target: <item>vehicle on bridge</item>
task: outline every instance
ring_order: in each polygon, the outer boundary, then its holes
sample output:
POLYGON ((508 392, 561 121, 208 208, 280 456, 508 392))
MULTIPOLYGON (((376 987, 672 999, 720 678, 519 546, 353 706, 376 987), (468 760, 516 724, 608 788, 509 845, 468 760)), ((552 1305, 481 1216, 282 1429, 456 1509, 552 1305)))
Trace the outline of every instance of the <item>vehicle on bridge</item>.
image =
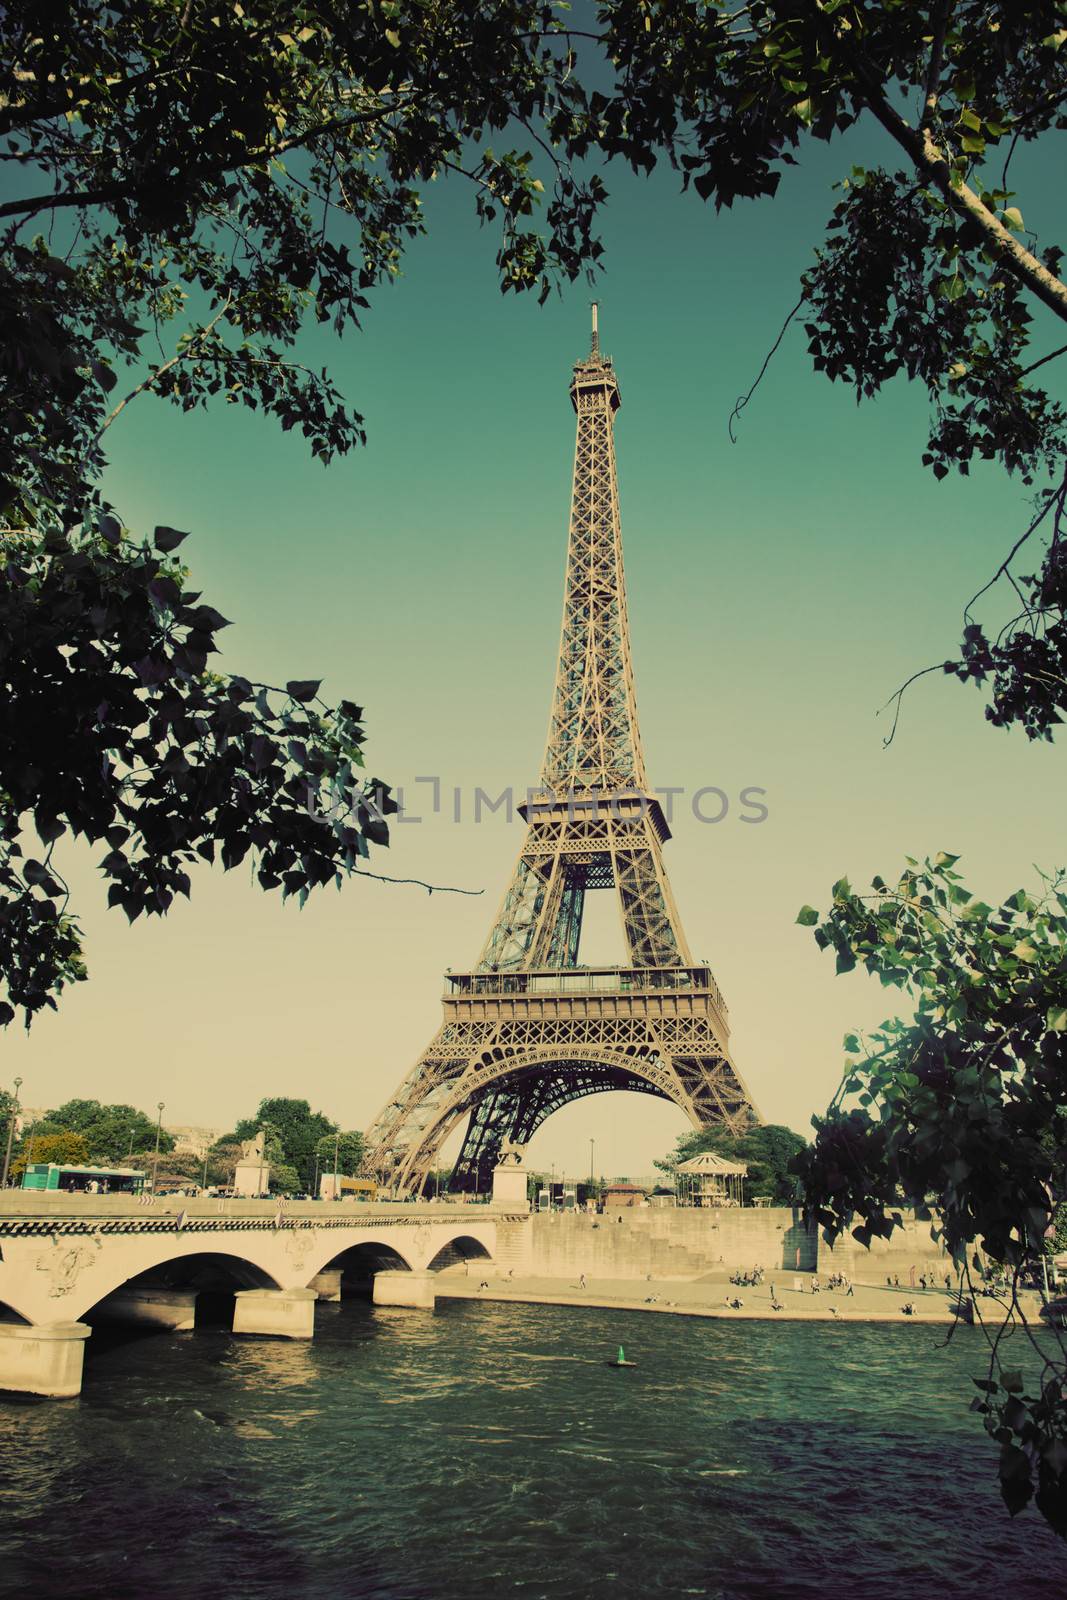
POLYGON ((378 1195, 378 1184, 372 1180, 328 1173, 321 1176, 319 1198, 323 1200, 364 1201, 374 1201, 378 1195))
POLYGON ((127 1193, 140 1194, 144 1189, 146 1174, 140 1170, 48 1163, 28 1164, 23 1176, 22 1189, 90 1193, 127 1193))

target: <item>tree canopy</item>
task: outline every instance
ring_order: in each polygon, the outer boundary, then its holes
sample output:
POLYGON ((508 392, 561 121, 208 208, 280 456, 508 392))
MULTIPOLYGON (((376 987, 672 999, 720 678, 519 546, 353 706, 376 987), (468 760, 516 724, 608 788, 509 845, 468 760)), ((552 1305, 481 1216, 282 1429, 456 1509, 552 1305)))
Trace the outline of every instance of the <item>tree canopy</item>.
POLYGON ((286 1164, 295 1170, 300 1181, 292 1187, 311 1186, 316 1146, 326 1135, 330 1135, 332 1161, 332 1137, 338 1126, 321 1111, 312 1112, 308 1100, 283 1097, 267 1097, 262 1100, 254 1117, 240 1120, 232 1133, 225 1136, 219 1143, 251 1140, 261 1128, 267 1133, 266 1150, 268 1159, 286 1164), (272 1154, 271 1139, 278 1141, 272 1154))
POLYGON ((1063 127, 1065 15, 1060 0, 749 1, 603 0, 577 15, 546 0, 385 0, 373 7, 76 0, 48 6, 17 0, 0 15, 0 149, 9 196, 0 203, 0 532, 6 557, 0 587, 0 1023, 33 1015, 86 973, 80 935, 54 849, 69 834, 102 846, 109 902, 132 917, 166 912, 197 860, 254 861, 260 886, 299 896, 354 872, 387 834, 386 786, 362 783, 363 713, 353 699, 329 706, 306 676, 274 688, 208 669, 226 619, 197 592, 174 555, 181 531, 129 529, 104 492, 109 432, 133 400, 151 394, 185 411, 214 402, 254 408, 300 434, 324 464, 365 439, 362 418, 322 370, 295 359, 304 325, 358 329, 375 286, 396 275, 405 245, 424 228, 423 193, 436 180, 467 188, 482 222, 495 226, 501 290, 538 293, 597 269, 605 162, 647 171, 665 159, 699 197, 720 207, 772 194, 799 147, 871 122, 886 141, 887 165, 849 174, 799 299, 815 368, 867 398, 898 373, 924 385, 932 408, 926 461, 938 476, 986 457, 1035 482, 1051 469, 1033 524, 1053 533, 1049 556, 1019 588, 1021 611, 999 636, 968 616, 962 651, 944 669, 990 688, 989 716, 1047 738, 1065 706, 1064 412, 1035 375, 1058 351, 1031 352, 1034 308, 1067 321, 1059 248, 1034 238, 1009 171, 1016 151, 1063 127))
POLYGON ((12 1180, 20 1180, 28 1165, 36 1164, 79 1165, 95 1164, 85 1135, 69 1131, 56 1131, 28 1137, 22 1141, 11 1167, 12 1180))
POLYGON ((335 1158, 339 1175, 354 1176, 359 1172, 364 1146, 364 1137, 361 1131, 340 1132, 339 1140, 330 1134, 320 1139, 316 1148, 320 1173, 333 1173, 335 1158))
POLYGON ((798 917, 844 973, 859 966, 917 1003, 913 1021, 891 1018, 869 1038, 846 1034, 847 1065, 840 1089, 825 1117, 814 1119, 816 1141, 796 1162, 810 1209, 831 1242, 847 1229, 862 1243, 892 1235, 908 1206, 924 1217, 968 1278, 979 1262, 975 1247, 1008 1271, 1008 1319, 1031 1340, 1041 1382, 1027 1387, 994 1342, 990 1372, 976 1405, 1000 1448, 1000 1479, 1005 1502, 1014 1514, 1032 1499, 1056 1531, 1067 1535, 1067 1345, 1058 1330, 1038 1343, 1017 1295, 1027 1266, 1041 1259, 1067 1181, 1067 885, 1063 873, 1046 879, 1034 893, 1021 889, 994 908, 967 890, 951 853, 921 863, 909 858, 899 877, 875 878, 865 894, 840 879, 825 917, 805 906, 798 917))
POLYGON ((706 1151, 713 1152, 729 1160, 743 1163, 749 1167, 744 1186, 747 1199, 765 1199, 774 1204, 792 1204, 797 1200, 798 1182, 790 1167, 793 1158, 807 1147, 805 1139, 784 1125, 767 1124, 754 1127, 738 1136, 721 1127, 690 1131, 679 1137, 674 1151, 668 1157, 654 1163, 659 1170, 673 1177, 678 1164, 706 1151))
MULTIPOLYGON (((155 1146, 157 1119, 127 1104, 105 1104, 93 1099, 73 1099, 46 1113, 35 1125, 36 1135, 75 1133, 84 1139, 88 1158, 95 1164, 125 1164, 131 1150, 153 1150, 155 1146)), ((159 1136, 160 1152, 173 1150, 174 1138, 162 1127, 159 1136)))

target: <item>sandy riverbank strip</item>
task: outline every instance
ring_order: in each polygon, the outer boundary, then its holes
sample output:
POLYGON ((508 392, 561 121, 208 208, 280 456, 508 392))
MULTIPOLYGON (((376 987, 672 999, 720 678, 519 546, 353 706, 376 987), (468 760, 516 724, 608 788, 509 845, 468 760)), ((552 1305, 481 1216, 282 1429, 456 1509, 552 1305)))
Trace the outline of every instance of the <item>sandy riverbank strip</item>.
MULTIPOLYGON (((583 1289, 578 1281, 530 1277, 500 1277, 478 1272, 474 1263, 466 1276, 443 1273, 436 1284, 437 1297, 619 1310, 732 1320, 784 1320, 953 1324, 955 1294, 940 1289, 855 1285, 853 1295, 823 1286, 818 1294, 812 1294, 808 1279, 795 1288, 793 1274, 772 1280, 781 1311, 771 1309, 771 1280, 755 1288, 730 1285, 728 1276, 715 1274, 695 1280, 610 1280, 590 1278, 583 1289), (741 1300, 740 1309, 726 1305, 727 1298, 741 1300), (903 1312, 904 1304, 914 1305, 914 1315, 903 1312)), ((979 1300, 979 1315, 992 1324, 1000 1321, 1004 1308, 994 1299, 979 1300)))

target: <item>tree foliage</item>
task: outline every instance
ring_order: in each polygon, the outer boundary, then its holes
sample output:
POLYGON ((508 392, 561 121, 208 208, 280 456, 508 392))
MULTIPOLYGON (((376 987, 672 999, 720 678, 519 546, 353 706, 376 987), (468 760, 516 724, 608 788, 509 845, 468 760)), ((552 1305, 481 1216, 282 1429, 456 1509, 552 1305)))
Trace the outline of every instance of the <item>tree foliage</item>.
MULTIPOLYGON (((47 1113, 34 1125, 37 1134, 72 1132, 84 1137, 88 1156, 93 1164, 104 1165, 126 1164, 130 1149, 155 1149, 157 1119, 127 1104, 104 1104, 94 1099, 74 1099, 47 1113)), ((174 1145, 174 1137, 161 1127, 159 1137, 160 1152, 170 1152, 174 1145)))
POLYGON ((336 1158, 338 1175, 351 1176, 358 1174, 363 1155, 364 1137, 361 1131, 346 1131, 340 1133, 339 1140, 330 1134, 319 1140, 316 1148, 320 1173, 333 1173, 336 1158))
POLYGON ((68 910, 69 890, 52 858, 57 841, 69 833, 106 846, 98 865, 108 884, 108 903, 135 918, 167 911, 176 894, 189 895, 191 864, 218 859, 230 870, 253 852, 260 886, 305 898, 309 888, 335 881, 367 854, 367 841, 387 842, 384 811, 395 808, 384 793, 377 809, 363 796, 361 709, 346 701, 333 711, 318 700, 315 683, 290 683, 281 695, 238 676, 221 677, 206 666, 224 619, 188 587, 184 571, 170 554, 182 536, 158 527, 154 549, 126 547, 115 519, 105 515, 92 534, 52 529, 40 540, 8 541, 7 583, 0 585, 0 798, 0 946, 3 950, 0 1021, 10 1021, 19 1006, 28 1020, 66 984, 86 976, 77 926, 68 910), (42 848, 40 857, 25 853, 19 839, 29 819, 42 848))
MULTIPOLYGON (((995 908, 979 900, 963 885, 953 854, 920 863, 910 858, 895 882, 874 878, 870 894, 857 894, 843 878, 835 886, 827 915, 805 906, 797 919, 813 929, 819 947, 834 952, 839 973, 861 966, 917 1003, 913 1020, 889 1019, 868 1039, 848 1034, 843 1044, 850 1057, 841 1087, 825 1117, 814 1119, 817 1139, 796 1163, 811 1209, 830 1243, 848 1228, 860 1243, 891 1236, 907 1206, 916 1209, 967 1274, 977 1262, 975 1247, 1006 1269, 1011 1285, 1010 1316, 1030 1332, 1016 1292, 1027 1265, 1041 1258, 1067 1168, 1067 892, 1063 874, 1045 880, 1037 896, 1021 889, 995 908)), ((1043 1379, 1034 1393, 1025 1392, 1020 1374, 1004 1370, 996 1350, 977 1405, 1000 1448, 1001 1487, 1008 1508, 1017 1513, 1032 1498, 1056 1531, 1067 1535, 1067 1351, 1061 1341, 1034 1345, 1043 1379)))
POLYGON ((11 1173, 14 1179, 21 1179, 28 1165, 39 1164, 72 1165, 77 1166, 100 1164, 92 1158, 88 1142, 83 1134, 67 1130, 60 1130, 32 1136, 24 1140, 12 1165, 11 1173))
POLYGON ((271 1167, 270 1178, 270 1193, 286 1194, 294 1194, 300 1190, 300 1179, 296 1167, 280 1161, 271 1167))
MULTIPOLYGON (((341 334, 358 328, 375 286, 396 276, 406 243, 424 228, 423 192, 442 177, 468 186, 481 222, 497 226, 500 288, 539 294, 597 268, 605 160, 646 171, 665 158, 696 193, 719 207, 771 194, 805 139, 827 140, 874 119, 893 161, 848 177, 801 296, 814 366, 867 398, 899 372, 925 385, 932 406, 927 462, 938 475, 988 457, 1029 479, 1064 460, 1064 411, 1032 375, 1031 304, 1067 321, 1057 247, 1034 239, 1008 175, 1014 151, 1063 126, 1065 17, 1061 0, 952 0, 948 3, 748 0, 599 0, 584 26, 550 0, 385 0, 378 6, 187 5, 181 0, 74 0, 59 6, 16 0, 0 15, 0 149, 10 196, 0 203, 0 532, 6 556, 0 587, 0 1018, 31 1017, 85 972, 79 929, 52 852, 67 833, 101 846, 110 902, 132 917, 165 912, 201 857, 232 867, 251 854, 261 885, 298 895, 354 872, 372 843, 385 843, 388 802, 370 810, 358 774, 364 744, 359 707, 318 703, 313 679, 274 690, 207 670, 224 618, 189 587, 173 529, 127 530, 102 489, 109 431, 132 400, 150 394, 186 411, 216 402, 252 408, 299 432, 324 464, 364 440, 363 421, 323 371, 294 359, 302 327, 314 322, 341 334)), ((993 688, 995 716, 1047 737, 1063 710, 1063 563, 1046 564, 1035 578, 1023 627, 995 640, 975 624, 952 671, 993 688)))
POLYGON ((267 1136, 265 1148, 268 1160, 279 1161, 295 1169, 300 1181, 294 1188, 311 1184, 317 1143, 327 1135, 331 1136, 331 1162, 332 1158, 332 1136, 338 1126, 321 1111, 312 1112, 308 1100, 283 1097, 267 1097, 262 1100, 254 1117, 241 1120, 230 1135, 225 1136, 227 1141, 243 1141, 253 1138, 262 1127, 267 1136), (277 1141, 276 1149, 272 1155, 272 1139, 277 1141))
POLYGON ((654 1163, 657 1168, 673 1177, 678 1165, 698 1154, 709 1151, 748 1166, 744 1192, 749 1199, 766 1199, 775 1204, 791 1204, 797 1199, 798 1183, 789 1166, 793 1158, 806 1148, 806 1140, 784 1125, 767 1124, 754 1127, 738 1136, 721 1127, 690 1131, 679 1137, 674 1152, 664 1159, 654 1163))

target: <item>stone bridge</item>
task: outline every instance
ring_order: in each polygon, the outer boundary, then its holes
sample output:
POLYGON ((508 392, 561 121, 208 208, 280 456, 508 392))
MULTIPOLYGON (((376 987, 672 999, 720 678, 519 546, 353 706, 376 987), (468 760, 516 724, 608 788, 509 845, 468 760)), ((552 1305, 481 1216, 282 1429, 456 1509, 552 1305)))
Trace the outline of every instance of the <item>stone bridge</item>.
POLYGON ((199 1300, 233 1296, 233 1333, 312 1338, 315 1301, 340 1299, 342 1287, 371 1289, 375 1303, 433 1308, 435 1274, 469 1260, 498 1261, 502 1238, 529 1224, 528 1214, 487 1205, 340 1203, 157 1199, 147 1206, 128 1196, 98 1197, 17 1192, 0 1200, 0 1388, 59 1397, 80 1393, 85 1340, 98 1322, 119 1321, 170 1329, 194 1328, 199 1300))

